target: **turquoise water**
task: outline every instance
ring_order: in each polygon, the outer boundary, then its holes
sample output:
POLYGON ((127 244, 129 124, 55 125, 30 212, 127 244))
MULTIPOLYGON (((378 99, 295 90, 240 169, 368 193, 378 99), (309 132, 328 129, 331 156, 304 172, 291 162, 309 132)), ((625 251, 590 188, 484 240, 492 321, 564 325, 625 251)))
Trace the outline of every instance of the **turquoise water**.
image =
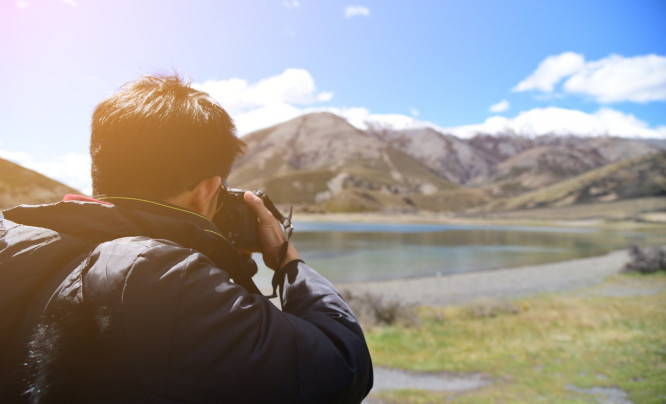
MULTIPOLYGON (((304 222, 296 223, 292 241, 306 262, 333 282, 348 282, 431 276, 529 265, 601 255, 613 250, 625 248, 628 244, 649 245, 666 244, 666 231, 643 232, 627 231, 614 231, 577 228, 490 225, 486 226, 464 225, 304 222)), ((271 273, 260 266, 260 273, 255 277, 258 284, 268 285, 271 273)))

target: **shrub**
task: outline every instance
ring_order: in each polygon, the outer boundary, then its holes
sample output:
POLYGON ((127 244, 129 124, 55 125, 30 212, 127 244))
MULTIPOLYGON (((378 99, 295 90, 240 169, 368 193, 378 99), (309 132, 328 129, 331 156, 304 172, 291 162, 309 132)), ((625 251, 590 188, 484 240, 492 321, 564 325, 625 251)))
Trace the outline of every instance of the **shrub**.
POLYGON ((623 270, 627 272, 638 272, 643 274, 654 273, 658 271, 666 271, 666 251, 661 247, 653 247, 641 249, 641 248, 635 245, 629 245, 629 251, 630 259, 624 266, 623 270))
POLYGON ((415 325, 418 321, 417 317, 414 313, 413 308, 405 306, 403 303, 397 300, 387 299, 381 295, 369 292, 359 293, 354 293, 346 289, 341 291, 341 294, 361 323, 368 325, 391 325, 398 324, 410 326, 415 325))

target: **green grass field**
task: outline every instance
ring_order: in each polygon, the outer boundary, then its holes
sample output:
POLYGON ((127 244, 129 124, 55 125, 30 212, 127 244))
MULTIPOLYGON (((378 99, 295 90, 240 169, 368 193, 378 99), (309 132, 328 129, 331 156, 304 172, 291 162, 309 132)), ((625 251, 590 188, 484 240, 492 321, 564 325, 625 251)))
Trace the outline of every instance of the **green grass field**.
POLYGON ((441 403, 453 401, 457 403, 560 403, 597 403, 596 398, 575 389, 597 387, 616 387, 628 393, 628 399, 635 403, 666 403, 666 274, 646 276, 619 274, 596 288, 564 294, 553 294, 514 301, 510 303, 488 302, 470 306, 439 308, 417 308, 418 325, 370 328, 367 337, 375 366, 390 367, 416 371, 481 372, 493 380, 492 384, 475 390, 454 393, 411 390, 386 390, 372 395, 388 403, 441 403))

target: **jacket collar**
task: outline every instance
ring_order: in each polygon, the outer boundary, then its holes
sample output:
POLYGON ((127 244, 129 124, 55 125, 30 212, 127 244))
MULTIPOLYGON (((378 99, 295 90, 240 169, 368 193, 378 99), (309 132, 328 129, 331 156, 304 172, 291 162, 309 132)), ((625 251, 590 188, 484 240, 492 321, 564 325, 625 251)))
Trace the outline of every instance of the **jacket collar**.
POLYGON ((129 197, 120 196, 101 198, 97 200, 74 198, 53 204, 39 205, 22 205, 3 212, 6 219, 29 226, 48 228, 58 233, 71 235, 88 240, 92 243, 99 243, 124 237, 141 236, 157 239, 166 239, 177 243, 184 247, 193 249, 203 254, 229 273, 233 279, 251 293, 261 294, 248 273, 247 268, 249 261, 238 253, 229 241, 222 236, 218 228, 204 216, 189 210, 163 202, 129 197))
POLYGON ((65 201, 42 205, 21 205, 3 212, 6 219, 19 223, 31 226, 48 228, 60 233, 69 234, 99 242, 130 236, 141 236, 170 240, 187 247, 196 249, 205 254, 221 242, 226 243, 218 228, 204 216, 187 209, 163 202, 124 196, 97 198, 73 198, 69 196, 65 201))

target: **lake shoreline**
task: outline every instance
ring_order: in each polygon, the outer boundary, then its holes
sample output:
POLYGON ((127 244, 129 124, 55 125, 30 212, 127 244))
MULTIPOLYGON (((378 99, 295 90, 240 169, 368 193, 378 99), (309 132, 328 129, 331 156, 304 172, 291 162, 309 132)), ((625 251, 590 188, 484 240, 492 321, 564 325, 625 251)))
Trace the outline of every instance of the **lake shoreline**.
POLYGON ((349 292, 353 295, 373 294, 390 301, 399 301, 406 305, 444 306, 468 304, 482 299, 509 300, 544 293, 570 291, 596 285, 608 277, 619 273, 629 259, 627 250, 618 250, 601 256, 513 268, 506 268, 493 270, 425 277, 349 283, 335 283, 339 290, 349 292))
POLYGON ((604 224, 604 221, 600 219, 590 219, 570 221, 534 220, 506 219, 474 217, 460 217, 445 213, 428 212, 391 214, 385 213, 364 212, 362 213, 294 213, 294 222, 322 222, 345 223, 380 223, 384 224, 388 223, 403 224, 439 224, 462 225, 507 224, 519 224, 532 223, 539 224, 544 223, 555 224, 562 226, 592 226, 604 224))
POLYGON ((488 217, 460 216, 448 213, 428 212, 391 214, 387 213, 372 213, 294 213, 293 221, 297 224, 299 222, 307 223, 311 222, 320 223, 324 222, 337 223, 368 223, 391 224, 415 224, 479 226, 490 225, 513 226, 534 226, 605 229, 607 228, 638 229, 666 228, 666 219, 652 215, 649 221, 642 220, 603 218, 582 218, 557 220, 550 218, 527 217, 523 218, 511 217, 488 217))
MULTIPOLYGON (((479 209, 467 211, 451 211, 381 212, 332 213, 296 211, 294 215, 296 221, 372 222, 381 223, 426 223, 449 224, 512 224, 519 223, 523 225, 532 223, 561 226, 626 227, 666 227, 666 197, 646 197, 606 202, 595 202, 505 211, 484 211, 479 209)), ((285 212, 289 207, 282 206, 285 212)))

